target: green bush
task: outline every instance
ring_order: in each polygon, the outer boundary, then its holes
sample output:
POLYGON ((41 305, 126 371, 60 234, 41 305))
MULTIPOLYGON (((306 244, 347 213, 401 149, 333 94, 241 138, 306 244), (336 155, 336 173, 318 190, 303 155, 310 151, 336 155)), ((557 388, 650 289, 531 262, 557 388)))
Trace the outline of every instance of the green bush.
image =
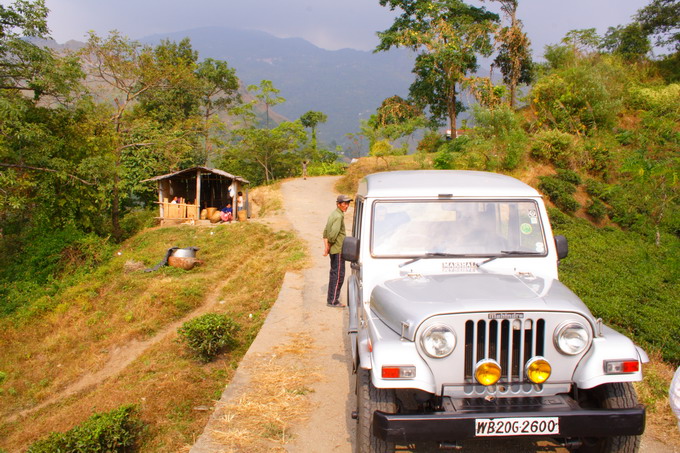
POLYGON ((604 201, 607 201, 607 198, 609 189, 607 185, 595 179, 590 178, 585 181, 585 188, 587 193, 592 197, 597 198, 604 201))
POLYGON ((179 334, 192 352, 198 356, 202 361, 209 362, 220 353, 237 345, 237 340, 233 337, 240 328, 237 324, 226 315, 212 313, 214 314, 206 314, 184 323, 182 327, 177 330, 179 334))
POLYGON ((155 226, 157 222, 155 217, 158 215, 158 211, 155 207, 150 209, 135 209, 126 214, 121 220, 121 228, 123 232, 123 239, 126 239, 147 228, 155 226))
POLYGON ((649 352, 658 351, 664 359, 677 366, 680 362, 680 301, 677 296, 680 292, 680 281, 677 277, 677 271, 680 265, 680 237, 662 234, 661 246, 655 245, 654 238, 649 238, 615 228, 598 228, 583 219, 561 215, 557 217, 550 210, 551 220, 555 234, 564 234, 569 240, 569 256, 560 262, 560 279, 583 300, 596 317, 602 317, 606 323, 625 333, 649 352))
POLYGON ((598 199, 594 199, 587 204, 586 210, 587 214, 594 218, 597 222, 601 220, 607 215, 607 209, 603 202, 598 199))
POLYGON ((107 413, 95 414, 83 423, 64 433, 53 433, 45 439, 37 441, 28 448, 27 453, 79 452, 83 453, 114 452, 126 452, 133 451, 138 438, 142 431, 143 425, 138 418, 138 408, 133 405, 126 405, 107 413))
POLYGON ((439 147, 444 143, 444 139, 440 133, 436 131, 427 131, 422 139, 417 146, 417 151, 425 153, 431 153, 436 152, 439 147))
POLYGON ((556 130, 540 131, 535 134, 531 146, 531 157, 539 161, 552 163, 561 168, 567 168, 571 166, 571 162, 573 158, 573 135, 556 130))
POLYGON ((546 194, 553 203, 562 210, 569 213, 573 213, 581 207, 579 203, 574 199, 573 194, 576 189, 574 185, 568 182, 562 180, 554 176, 544 176, 539 178, 540 182, 538 187, 542 192, 546 194))
POLYGON ((309 176, 337 175, 341 175, 345 173, 345 164, 338 162, 329 163, 323 162, 319 162, 317 163, 313 163, 308 166, 307 172, 309 176))
POLYGON ((647 110, 657 115, 670 115, 677 118, 680 113, 680 104, 677 99, 680 99, 680 84, 674 83, 675 84, 665 85, 654 87, 644 86, 646 87, 636 86, 630 88, 628 102, 630 107, 638 109, 647 110))
POLYGON ((508 135, 515 131, 520 130, 521 126, 521 121, 519 116, 511 109, 507 106, 503 106, 495 109, 487 109, 476 106, 473 111, 475 126, 475 132, 481 136, 487 138, 496 138, 508 135))
POLYGON ((575 171, 566 169, 557 169, 557 178, 563 181, 567 182, 576 186, 581 184, 582 182, 581 178, 575 171))
POLYGON ((615 124, 616 117, 621 108, 621 103, 618 96, 619 87, 615 82, 619 75, 614 67, 605 64, 599 65, 584 64, 576 66, 563 68, 557 72, 541 78, 535 83, 531 94, 533 106, 540 123, 567 132, 578 134, 588 134, 597 129, 608 129, 615 124))

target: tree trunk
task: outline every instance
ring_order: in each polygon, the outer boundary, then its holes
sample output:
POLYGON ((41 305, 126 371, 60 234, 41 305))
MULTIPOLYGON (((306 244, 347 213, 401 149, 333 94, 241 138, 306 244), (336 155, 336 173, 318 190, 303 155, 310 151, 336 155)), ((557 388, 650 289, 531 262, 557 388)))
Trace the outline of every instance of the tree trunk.
POLYGON ((451 138, 452 140, 456 139, 457 134, 456 131, 457 117, 456 106, 457 94, 455 89, 455 85, 454 83, 451 91, 448 108, 449 112, 449 117, 450 121, 449 125, 451 132, 451 138))
POLYGON ((120 179, 117 171, 119 166, 118 162, 116 165, 116 172, 113 179, 112 208, 111 216, 112 222, 112 234, 116 242, 120 242, 122 238, 122 231, 120 225, 120 191, 119 187, 120 179))

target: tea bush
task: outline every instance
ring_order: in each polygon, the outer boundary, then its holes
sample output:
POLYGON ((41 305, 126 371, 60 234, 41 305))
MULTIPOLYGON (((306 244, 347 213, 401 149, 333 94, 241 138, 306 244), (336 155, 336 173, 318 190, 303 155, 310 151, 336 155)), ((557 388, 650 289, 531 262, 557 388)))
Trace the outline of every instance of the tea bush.
POLYGON ((596 317, 602 317, 607 324, 613 325, 649 351, 658 351, 664 359, 677 366, 680 362, 680 304, 680 281, 677 277, 677 270, 680 265, 680 240, 677 236, 662 234, 661 246, 655 245, 654 240, 632 232, 623 231, 617 228, 597 228, 585 220, 568 216, 550 209, 551 223, 555 234, 563 234, 569 239, 569 256, 560 262, 560 279, 583 300, 596 317))
POLYGON ((587 214, 597 221, 602 220, 607 214, 607 209, 603 202, 597 199, 594 199, 587 204, 586 210, 587 214))
POLYGON ((558 207, 564 211, 570 213, 574 212, 582 206, 574 199, 573 194, 577 188, 572 183, 565 181, 554 176, 544 176, 539 178, 540 182, 538 188, 549 197, 550 200, 558 207))
POLYGON ((536 160, 551 163, 560 168, 566 168, 570 167, 574 152, 573 147, 573 135, 556 130, 548 130, 539 132, 534 135, 533 141, 531 147, 531 157, 536 160))
POLYGON ((235 347, 237 342, 234 336, 241 327, 226 315, 213 313, 214 314, 206 314, 184 323, 178 332, 189 348, 194 353, 204 362, 209 362, 226 349, 235 347))
POLYGON ((126 405, 107 413, 95 414, 83 423, 64 433, 52 433, 47 438, 37 441, 28 448, 27 453, 81 452, 85 453, 112 452, 127 452, 132 451, 143 428, 143 424, 138 418, 138 408, 134 405, 126 405))
POLYGON ((575 171, 566 169, 559 169, 555 172, 557 173, 557 178, 563 181, 567 182, 576 186, 581 184, 582 182, 581 178, 575 171))

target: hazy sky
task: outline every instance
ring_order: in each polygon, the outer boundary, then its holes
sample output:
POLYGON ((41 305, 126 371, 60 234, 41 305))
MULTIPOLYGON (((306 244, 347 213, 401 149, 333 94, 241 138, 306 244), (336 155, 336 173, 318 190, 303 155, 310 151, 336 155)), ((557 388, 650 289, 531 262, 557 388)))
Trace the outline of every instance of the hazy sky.
MULTIPOLYGON (((346 48, 372 50, 377 43, 376 31, 382 31, 389 27, 394 16, 388 9, 380 6, 378 0, 45 0, 50 12, 48 23, 54 39, 61 44, 71 39, 84 41, 88 31, 93 30, 102 36, 115 29, 135 40, 149 35, 180 31, 207 26, 221 26, 261 30, 282 37, 301 37, 320 47, 331 50, 346 48)), ((571 29, 594 28, 602 35, 608 27, 629 23, 638 9, 648 4, 650 0, 520 0, 518 16, 524 23, 535 53, 540 56, 545 44, 555 44, 571 29)), ((487 8, 498 12, 497 3, 486 1, 487 8)))

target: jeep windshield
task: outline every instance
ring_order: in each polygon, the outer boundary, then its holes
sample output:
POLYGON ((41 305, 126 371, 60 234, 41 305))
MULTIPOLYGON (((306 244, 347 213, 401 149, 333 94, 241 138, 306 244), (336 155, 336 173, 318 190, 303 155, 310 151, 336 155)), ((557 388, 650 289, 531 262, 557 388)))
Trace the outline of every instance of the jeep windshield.
POLYGON ((547 252, 545 238, 537 204, 531 200, 492 201, 426 200, 422 201, 377 201, 373 206, 371 245, 371 253, 373 257, 450 258, 462 257, 545 256, 547 252))

